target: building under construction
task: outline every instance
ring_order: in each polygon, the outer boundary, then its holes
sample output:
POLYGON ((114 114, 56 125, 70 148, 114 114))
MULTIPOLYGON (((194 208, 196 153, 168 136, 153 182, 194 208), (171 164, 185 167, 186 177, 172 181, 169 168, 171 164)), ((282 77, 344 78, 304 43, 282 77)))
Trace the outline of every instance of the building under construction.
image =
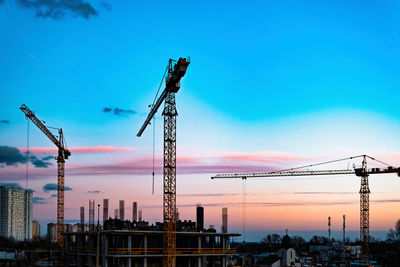
MULTIPOLYGON (((67 266, 96 266, 96 262, 103 267, 112 266, 162 266, 163 262, 163 223, 156 223, 156 225, 149 225, 146 221, 136 222, 124 221, 117 219, 111 219, 106 221, 104 228, 98 231, 88 231, 70 232, 64 233, 65 253, 67 266)), ((239 236, 241 234, 229 233, 217 233, 215 229, 209 229, 201 231, 196 231, 196 223, 189 221, 178 221, 176 234, 177 238, 176 255, 177 262, 176 266, 227 266, 230 256, 235 255, 237 250, 230 248, 230 241, 232 237, 239 236)))
MULTIPOLYGON (((78 226, 79 232, 64 232, 64 248, 65 252, 66 266, 96 266, 100 265, 104 267, 111 266, 163 266, 163 253, 164 223, 158 222, 151 225, 146 221, 137 220, 130 221, 116 218, 112 219, 104 220, 102 228, 100 225, 93 225, 83 230, 78 226)), ((196 222, 188 221, 177 221, 176 266, 228 266, 230 256, 236 255, 236 250, 230 247, 230 241, 235 237, 240 236, 240 234, 223 232, 218 234, 214 228, 204 229, 204 208, 198 205, 196 209, 196 222)), ((224 224, 223 229, 227 229, 227 209, 224 208, 222 214, 224 224)))

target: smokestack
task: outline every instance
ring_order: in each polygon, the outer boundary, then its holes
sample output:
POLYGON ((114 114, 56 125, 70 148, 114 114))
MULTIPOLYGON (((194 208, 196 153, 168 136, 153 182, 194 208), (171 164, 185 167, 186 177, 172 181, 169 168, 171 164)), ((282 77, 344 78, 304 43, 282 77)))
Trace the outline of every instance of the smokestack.
POLYGON ((331 217, 328 217, 328 231, 329 241, 331 241, 331 227, 330 229, 331 225, 331 217))
POLYGON ((115 209, 114 215, 115 214, 114 218, 117 219, 118 219, 118 217, 119 209, 115 209))
POLYGON ((346 242, 345 239, 345 235, 346 221, 346 215, 343 215, 343 242, 344 246, 346 242))
POLYGON ((139 219, 138 217, 139 221, 142 221, 142 210, 139 210, 139 219))
POLYGON ((81 231, 84 231, 84 206, 81 206, 80 209, 80 225, 81 231))
POLYGON ((90 231, 94 231, 94 218, 95 200, 89 200, 89 229, 90 231))
POLYGON ((222 208, 222 233, 227 233, 228 231, 228 208, 222 208))
POLYGON ((119 203, 119 218, 122 220, 124 220, 124 200, 120 200, 119 203))
POLYGON ((197 204, 196 213, 196 221, 197 231, 199 231, 199 232, 204 230, 204 208, 199 204, 197 204))
POLYGON ((109 199, 103 199, 103 225, 105 221, 108 220, 109 217, 108 216, 109 199))
POLYGON ((137 219, 137 202, 133 202, 133 209, 132 222, 135 221, 137 221, 138 217, 137 219))

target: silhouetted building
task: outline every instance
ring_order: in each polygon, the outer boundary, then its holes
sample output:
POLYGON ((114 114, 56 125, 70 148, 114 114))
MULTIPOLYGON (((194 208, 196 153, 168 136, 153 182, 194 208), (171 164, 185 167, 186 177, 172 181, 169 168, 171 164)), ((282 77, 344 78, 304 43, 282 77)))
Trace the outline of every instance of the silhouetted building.
POLYGON ((39 222, 34 220, 32 223, 32 239, 36 239, 41 237, 41 231, 40 224, 39 222))
POLYGON ((198 204, 196 208, 196 219, 197 231, 203 231, 204 227, 204 208, 198 204))
POLYGON ((94 225, 95 209, 95 200, 89 200, 89 229, 93 231, 94 229, 94 225))
POLYGON ((108 216, 109 203, 109 199, 103 199, 103 223, 110 218, 108 216))
POLYGON ((32 191, 23 189, 18 187, 6 186, 0 186, 0 236, 5 237, 13 237, 17 240, 32 239, 32 191))
POLYGON ((84 206, 81 206, 80 209, 80 219, 81 231, 85 230, 84 229, 85 220, 84 217, 84 206))
POLYGON ((137 202, 133 202, 133 210, 132 221, 137 221, 138 217, 137 219, 137 202))
POLYGON ((227 233, 228 231, 228 208, 222 208, 222 230, 221 228, 222 233, 227 233))
POLYGON ((142 210, 139 210, 139 216, 138 220, 141 221, 143 220, 142 215, 142 210))
POLYGON ((124 210, 125 212, 124 205, 124 200, 120 200, 119 203, 119 219, 124 220, 124 210))
POLYGON ((282 239, 281 244, 281 248, 278 252, 278 255, 281 259, 281 266, 301 266, 301 265, 296 259, 296 252, 293 248, 294 244, 292 239, 286 234, 282 239))
POLYGON ((65 232, 72 232, 73 230, 73 225, 71 224, 65 224, 63 225, 64 231, 65 232))
POLYGON ((47 240, 51 241, 52 242, 57 242, 57 224, 53 223, 48 223, 47 226, 47 240))

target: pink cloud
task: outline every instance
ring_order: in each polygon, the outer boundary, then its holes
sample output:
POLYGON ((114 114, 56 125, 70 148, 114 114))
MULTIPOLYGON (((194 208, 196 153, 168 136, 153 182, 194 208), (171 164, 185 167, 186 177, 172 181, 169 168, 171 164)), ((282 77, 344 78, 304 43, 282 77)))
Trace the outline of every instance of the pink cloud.
POLYGON ((386 160, 388 164, 392 164, 392 163, 396 164, 400 164, 400 152, 382 152, 384 153, 380 153, 378 159, 382 160, 386 162, 386 160))
MULTIPOLYGON (((82 154, 103 153, 108 153, 121 152, 136 151, 137 149, 138 148, 130 147, 125 147, 103 146, 96 146, 94 147, 73 147, 69 148, 70 151, 75 154, 82 154)), ((57 150, 58 151, 56 147, 46 147, 48 148, 40 147, 32 147, 28 149, 31 151, 29 152, 38 153, 57 153, 57 150)), ((22 152, 26 152, 27 148, 19 148, 22 152)))
MULTIPOLYGON (((269 151, 252 154, 239 154, 241 153, 227 154, 207 157, 185 156, 177 157, 177 174, 181 175, 190 174, 212 174, 230 172, 257 172, 276 171, 286 167, 292 167, 296 163, 309 160, 310 158, 272 151, 268 152, 269 151)), ((66 176, 73 176, 124 175, 138 175, 151 174, 153 170, 153 157, 150 155, 137 155, 133 156, 115 157, 105 163, 107 164, 79 162, 72 161, 66 162, 66 176)), ((80 147, 71 149, 73 153, 102 153, 124 151, 133 151, 136 149, 129 147, 105 147, 80 147)), ((30 173, 30 177, 35 178, 54 176, 55 165, 53 168, 45 169, 31 168, 30 173)), ((3 175, 12 178, 24 177, 22 169, 13 167, 3 169, 3 175)), ((163 160, 161 156, 155 157, 155 170, 156 174, 161 175, 163 171, 163 160)), ((54 148, 33 148, 31 151, 49 153, 54 148)))
POLYGON ((222 155, 220 158, 223 160, 227 160, 231 161, 235 160, 244 161, 256 162, 269 163, 277 163, 297 161, 308 161, 312 158, 307 157, 299 156, 281 152, 275 151, 265 151, 252 154, 235 153, 222 155))
MULTIPOLYGON (((152 165, 150 161, 148 164, 137 164, 137 162, 126 162, 124 163, 120 163, 104 165, 88 165, 80 164, 80 166, 72 165, 68 168, 68 173, 71 175, 125 175, 129 174, 134 175, 152 174, 152 165)), ((278 169, 271 166, 249 165, 232 165, 210 164, 188 164, 180 165, 178 162, 177 167, 177 174, 197 174, 206 173, 212 174, 220 172, 245 172, 268 171, 275 171, 278 169)), ((156 174, 162 174, 162 165, 158 164, 155 168, 156 174)))

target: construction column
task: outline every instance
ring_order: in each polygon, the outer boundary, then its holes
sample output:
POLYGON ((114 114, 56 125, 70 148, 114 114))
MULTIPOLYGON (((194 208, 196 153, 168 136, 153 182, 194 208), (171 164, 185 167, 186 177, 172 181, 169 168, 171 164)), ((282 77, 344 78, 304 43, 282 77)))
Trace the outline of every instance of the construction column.
MULTIPOLYGON (((128 254, 131 255, 132 253, 131 248, 132 250, 132 237, 130 234, 128 237, 127 243, 128 241, 128 254)), ((128 267, 131 267, 132 265, 132 259, 130 256, 128 259, 128 267)))
POLYGON ((108 249, 108 238, 106 234, 104 233, 102 236, 102 246, 103 250, 102 257, 102 267, 108 267, 107 257, 106 257, 108 249))
POLYGON ((144 260, 143 267, 147 267, 147 237, 148 236, 144 235, 144 252, 145 256, 144 260))

